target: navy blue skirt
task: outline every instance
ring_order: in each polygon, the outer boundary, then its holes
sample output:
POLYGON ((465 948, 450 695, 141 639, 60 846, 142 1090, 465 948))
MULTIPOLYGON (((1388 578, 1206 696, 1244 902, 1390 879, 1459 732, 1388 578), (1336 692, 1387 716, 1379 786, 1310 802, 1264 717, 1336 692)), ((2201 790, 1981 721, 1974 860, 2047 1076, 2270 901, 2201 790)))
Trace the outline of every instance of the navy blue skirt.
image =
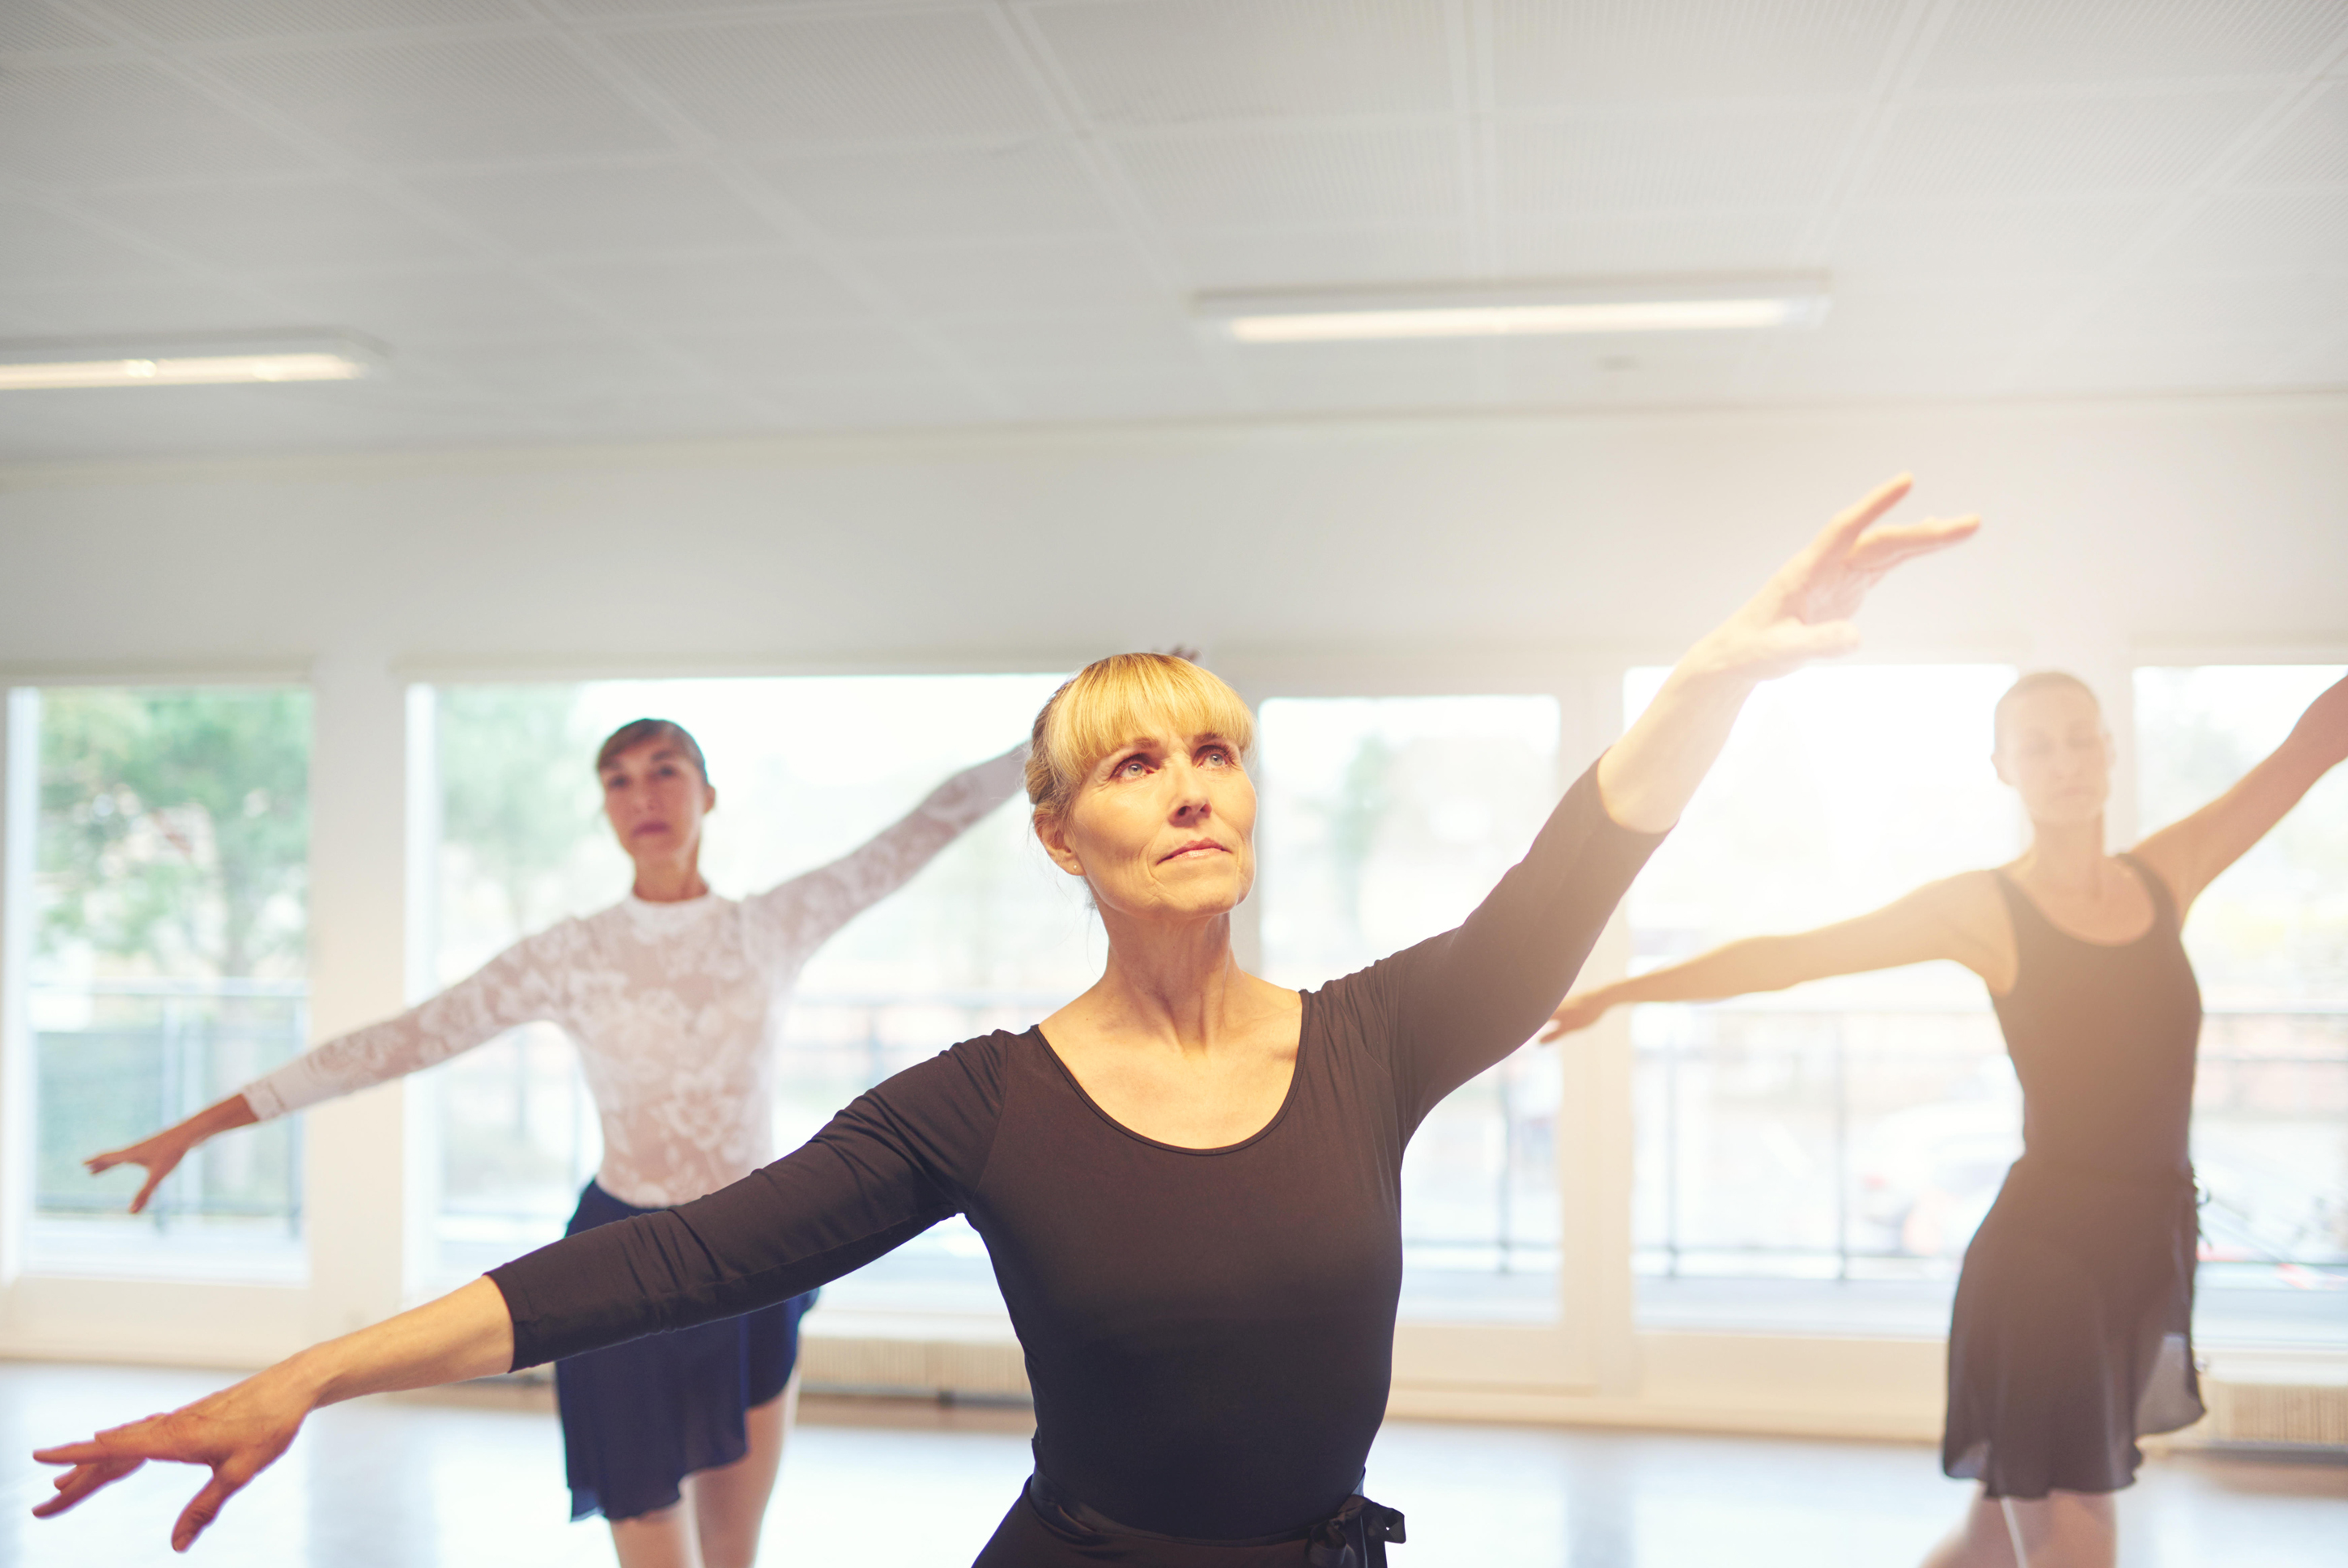
MULTIPOLYGON (((738 1461, 747 1451, 746 1412, 781 1395, 797 1362, 799 1320, 817 1297, 811 1293, 740 1317, 646 1337, 555 1362, 555 1377, 574 1521, 600 1512, 613 1522, 652 1512, 678 1502, 684 1476, 738 1461)), ((570 1235, 653 1211, 626 1204, 591 1181, 565 1232, 570 1235)))

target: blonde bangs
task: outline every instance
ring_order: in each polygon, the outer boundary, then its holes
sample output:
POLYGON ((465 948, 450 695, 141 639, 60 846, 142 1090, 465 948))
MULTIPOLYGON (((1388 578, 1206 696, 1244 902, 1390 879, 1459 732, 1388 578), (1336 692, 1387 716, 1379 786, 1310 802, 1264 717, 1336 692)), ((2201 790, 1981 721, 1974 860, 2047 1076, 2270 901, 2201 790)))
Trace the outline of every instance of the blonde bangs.
POLYGON ((1160 724, 1180 735, 1213 734, 1229 742, 1243 754, 1253 750, 1253 719, 1245 702, 1220 678, 1182 658, 1159 653, 1126 653, 1096 661, 1064 684, 1037 715, 1025 774, 1029 800, 1039 815, 1056 815, 1078 783, 1110 753, 1160 724))

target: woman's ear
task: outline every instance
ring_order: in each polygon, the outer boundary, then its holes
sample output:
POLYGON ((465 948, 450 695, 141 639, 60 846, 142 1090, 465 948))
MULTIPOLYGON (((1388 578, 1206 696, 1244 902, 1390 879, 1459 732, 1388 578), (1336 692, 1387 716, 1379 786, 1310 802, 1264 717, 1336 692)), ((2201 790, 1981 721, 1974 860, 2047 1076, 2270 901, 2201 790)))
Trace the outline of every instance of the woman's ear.
POLYGON ((705 798, 703 811, 705 815, 715 810, 717 804, 718 796, 715 787, 704 782, 705 798))
POLYGON ((1035 836, 1054 863, 1066 873, 1081 877, 1084 874, 1080 859, 1066 841, 1061 818, 1038 812, 1032 820, 1035 836))

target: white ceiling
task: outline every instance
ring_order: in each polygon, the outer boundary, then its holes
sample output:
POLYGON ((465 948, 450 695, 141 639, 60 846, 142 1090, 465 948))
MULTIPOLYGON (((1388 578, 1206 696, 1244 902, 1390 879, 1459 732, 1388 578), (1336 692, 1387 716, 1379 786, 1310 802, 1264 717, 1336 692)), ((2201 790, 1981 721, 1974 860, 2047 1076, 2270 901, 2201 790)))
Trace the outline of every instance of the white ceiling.
POLYGON ((393 373, 360 384, 0 394, 0 457, 642 438, 840 428, 1293 415, 1352 410, 1712 405, 2348 386, 2348 0, 0 0, 0 337, 344 327, 390 344, 393 373), (1817 332, 1472 343, 1231 346, 1193 330, 1183 301, 1203 289, 1792 271, 1829 272, 1836 302, 1817 332))

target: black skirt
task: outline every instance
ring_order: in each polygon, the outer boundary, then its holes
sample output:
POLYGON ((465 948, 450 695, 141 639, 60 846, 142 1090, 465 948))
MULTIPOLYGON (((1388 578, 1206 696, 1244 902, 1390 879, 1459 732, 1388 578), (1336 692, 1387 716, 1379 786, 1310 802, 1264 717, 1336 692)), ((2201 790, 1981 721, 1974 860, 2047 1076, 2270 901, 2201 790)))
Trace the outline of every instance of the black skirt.
MULTIPOLYGON (((613 1522, 654 1512, 678 1502, 684 1476, 736 1462, 747 1453, 746 1412, 781 1395, 797 1363, 799 1320, 817 1297, 812 1292, 747 1314, 672 1333, 656 1334, 555 1362, 556 1385, 574 1521, 600 1512, 613 1522)), ((627 1205, 591 1181, 567 1228, 568 1235, 651 1211, 627 1205)))
POLYGON ((2203 1415, 2189 1336, 2199 1225, 2191 1172, 2124 1174, 2065 1164, 2027 1154, 2015 1163, 1966 1253, 1956 1293, 1949 1348, 1949 1387, 1942 1468, 1951 1477, 1981 1481, 1988 1496, 2038 1499, 2054 1490, 2102 1494, 2129 1486, 2143 1458, 2135 1439, 2190 1425, 2203 1415))

